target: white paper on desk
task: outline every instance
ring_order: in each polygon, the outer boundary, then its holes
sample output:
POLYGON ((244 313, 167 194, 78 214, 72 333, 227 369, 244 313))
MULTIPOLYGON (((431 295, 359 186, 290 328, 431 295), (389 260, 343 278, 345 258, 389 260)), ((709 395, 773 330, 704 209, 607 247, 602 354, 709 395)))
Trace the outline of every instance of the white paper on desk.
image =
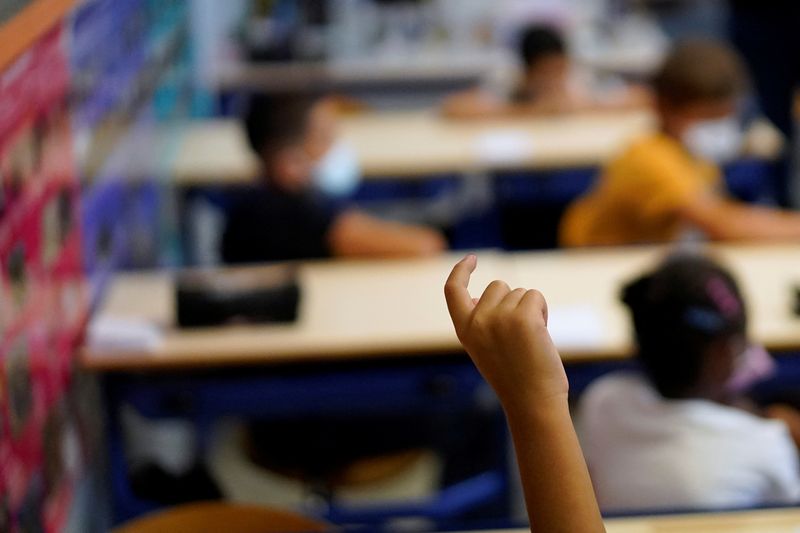
POLYGON ((107 316, 98 316, 90 323, 87 334, 87 343, 89 348, 93 350, 103 350, 124 352, 129 351, 155 351, 163 341, 163 335, 159 327, 143 319, 111 317, 107 316))
POLYGON ((584 304, 549 308, 548 313, 548 330, 556 347, 585 348, 591 348, 600 345, 603 339, 603 330, 601 316, 591 307, 584 304))
POLYGON ((479 160, 484 163, 509 165, 523 162, 529 159, 533 151, 533 145, 529 134, 520 131, 510 130, 496 130, 483 133, 477 137, 475 147, 479 160))

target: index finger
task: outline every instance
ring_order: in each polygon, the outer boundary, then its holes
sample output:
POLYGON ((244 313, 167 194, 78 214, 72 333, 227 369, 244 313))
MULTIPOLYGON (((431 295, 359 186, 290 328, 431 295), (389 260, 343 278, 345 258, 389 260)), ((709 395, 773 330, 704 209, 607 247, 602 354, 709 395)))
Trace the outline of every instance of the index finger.
POLYGON ((446 281, 444 289, 448 310, 457 332, 461 330, 465 325, 475 306, 475 303, 469 293, 468 288, 471 273, 475 270, 477 263, 477 258, 474 254, 469 254, 455 265, 446 281))

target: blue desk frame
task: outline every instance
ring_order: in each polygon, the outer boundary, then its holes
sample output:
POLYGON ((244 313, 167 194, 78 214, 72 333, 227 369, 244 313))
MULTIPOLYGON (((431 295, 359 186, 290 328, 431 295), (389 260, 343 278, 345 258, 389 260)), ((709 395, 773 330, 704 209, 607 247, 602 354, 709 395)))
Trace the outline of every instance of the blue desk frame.
MULTIPOLYGON (((421 517, 431 521, 438 530, 456 523, 466 524, 474 516, 469 513, 486 505, 508 512, 511 495, 507 452, 510 448, 504 420, 493 395, 470 361, 463 355, 376 359, 358 363, 294 365, 255 369, 251 367, 186 371, 110 372, 103 377, 108 414, 107 429, 111 468, 114 521, 120 522, 158 508, 160 504, 142 500, 134 495, 129 484, 118 414, 121 404, 130 404, 149 418, 185 416, 195 423, 200 437, 207 436, 212 425, 219 417, 230 415, 278 419, 309 415, 351 416, 402 414, 449 417, 477 407, 496 414, 497 425, 491 428, 498 435, 493 468, 445 488, 432 500, 422 503, 387 505, 365 508, 329 506, 322 517, 335 523, 360 523, 377 527, 390 518, 421 517)), ((800 401, 800 353, 788 352, 777 356, 778 371, 775 377, 754 389, 754 398, 766 401, 791 394, 800 401)), ((611 371, 637 368, 635 360, 569 364, 567 370, 571 386, 571 399, 575 401, 593 380, 611 371)), ((208 443, 201 438, 199 444, 201 453, 208 443)))
POLYGON ((110 373, 103 377, 108 414, 107 427, 115 524, 161 507, 158 503, 143 500, 134 495, 129 483, 119 416, 120 405, 130 404, 148 418, 181 416, 192 420, 198 430, 200 453, 206 448, 210 428, 218 418, 230 415, 258 418, 289 418, 312 414, 316 416, 395 414, 406 414, 445 417, 477 407, 495 411, 497 442, 493 468, 445 488, 430 501, 358 508, 331 504, 322 517, 335 523, 380 524, 389 518, 420 517, 441 523, 463 516, 484 505, 508 506, 508 488, 505 426, 499 409, 490 390, 467 358, 462 355, 454 357, 418 358, 376 360, 366 364, 316 365, 267 368, 246 368, 190 372, 166 371, 139 373, 110 373))

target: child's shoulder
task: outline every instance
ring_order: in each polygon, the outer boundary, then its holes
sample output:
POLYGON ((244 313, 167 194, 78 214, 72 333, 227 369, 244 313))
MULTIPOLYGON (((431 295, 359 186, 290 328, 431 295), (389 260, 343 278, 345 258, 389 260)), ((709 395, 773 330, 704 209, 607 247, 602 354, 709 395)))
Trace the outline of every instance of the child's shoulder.
POLYGON ((588 404, 603 409, 610 408, 615 404, 633 409, 635 405, 647 405, 651 407, 657 404, 664 404, 686 412, 687 416, 692 415, 702 418, 714 418, 713 425, 742 429, 773 428, 776 421, 766 419, 741 408, 722 404, 710 400, 698 399, 668 400, 663 398, 642 372, 637 370, 618 370, 595 379, 583 393, 580 400, 582 404, 588 404))
POLYGON ((656 392, 640 372, 631 370, 620 370, 609 373, 594 380, 583 393, 580 400, 583 409, 596 407, 603 410, 614 404, 629 405, 633 399, 648 400, 655 398, 656 392))
POLYGON ((620 159, 639 164, 668 163, 683 163, 687 161, 687 157, 685 151, 678 141, 661 132, 653 132, 634 139, 621 156, 620 159))
POLYGON ((668 400, 663 398, 644 375, 638 371, 621 370, 612 372, 594 380, 581 395, 578 406, 582 417, 605 419, 610 416, 624 416, 628 418, 659 416, 666 417, 671 420, 680 420, 688 427, 697 427, 718 434, 734 436, 750 443, 758 442, 767 448, 788 439, 788 430, 783 422, 762 417, 740 408, 702 399, 668 400))
POLYGON ((611 163, 608 169, 612 175, 628 184, 635 182, 658 186, 678 180, 688 180, 693 182, 700 169, 697 164, 687 153, 678 141, 662 133, 651 133, 635 140, 611 163))

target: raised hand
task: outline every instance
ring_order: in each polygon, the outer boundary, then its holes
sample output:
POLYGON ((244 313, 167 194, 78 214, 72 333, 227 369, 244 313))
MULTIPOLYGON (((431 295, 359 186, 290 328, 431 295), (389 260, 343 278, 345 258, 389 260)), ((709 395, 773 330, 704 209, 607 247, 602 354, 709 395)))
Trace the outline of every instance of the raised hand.
POLYGON ((493 281, 479 299, 473 299, 468 290, 470 276, 477 266, 477 256, 469 255, 454 266, 445 286, 445 297, 457 336, 484 377, 495 390, 506 409, 520 402, 545 402, 555 398, 561 400, 567 396, 568 384, 562 363, 547 330, 547 303, 538 290, 512 289, 503 281, 493 281))
POLYGON ((455 265, 445 285, 447 305, 459 339, 484 377, 496 391, 506 413, 517 456, 532 529, 554 533, 590 533, 603 532, 604 528, 589 476, 571 420, 567 401, 568 385, 563 366, 547 330, 547 305, 539 291, 520 289, 511 290, 505 282, 493 281, 479 299, 473 299, 468 290, 470 276, 476 267, 477 258, 471 254, 455 265))

